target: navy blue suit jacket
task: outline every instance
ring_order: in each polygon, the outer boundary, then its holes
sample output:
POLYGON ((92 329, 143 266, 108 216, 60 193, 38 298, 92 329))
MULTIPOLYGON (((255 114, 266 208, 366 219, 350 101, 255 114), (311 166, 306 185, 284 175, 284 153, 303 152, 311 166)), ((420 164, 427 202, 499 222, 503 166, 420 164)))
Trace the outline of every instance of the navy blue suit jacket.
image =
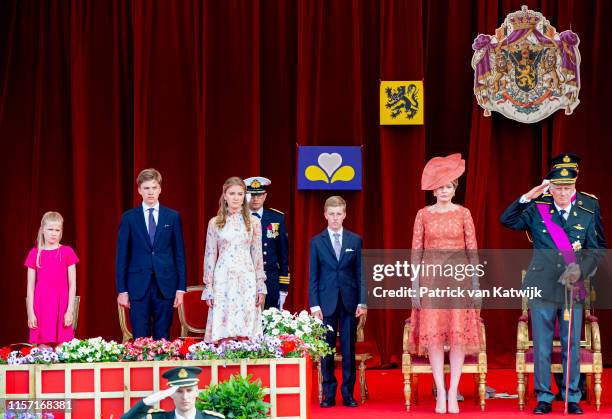
POLYGON ((144 217, 142 205, 123 213, 120 225, 117 244, 116 269, 116 285, 118 293, 128 292, 130 299, 139 299, 144 295, 150 284, 153 272, 160 290, 165 298, 173 298, 178 290, 186 291, 186 273, 184 248, 181 219, 178 212, 169 208, 160 205, 157 226, 153 245, 151 244, 144 217))
POLYGON ((312 238, 310 244, 309 291, 309 307, 320 306, 325 317, 334 314, 338 301, 338 296, 341 295, 344 306, 347 310, 352 312, 356 310, 358 304, 366 305, 366 293, 365 280, 362 276, 361 257, 362 241, 359 236, 343 228, 341 254, 340 261, 336 258, 327 228, 323 232, 312 238))

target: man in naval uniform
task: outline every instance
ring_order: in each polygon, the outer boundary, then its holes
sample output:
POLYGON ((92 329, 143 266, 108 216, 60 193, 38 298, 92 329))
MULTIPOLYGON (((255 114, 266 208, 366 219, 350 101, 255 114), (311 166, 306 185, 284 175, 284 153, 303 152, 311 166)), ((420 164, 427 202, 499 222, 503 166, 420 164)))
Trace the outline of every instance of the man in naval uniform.
MULTIPOLYGON (((579 380, 580 340, 583 310, 582 301, 578 300, 574 305, 573 311, 565 318, 567 287, 559 282, 561 278, 572 287, 579 288, 580 282, 593 273, 602 256, 596 230, 597 220, 594 211, 576 202, 572 203, 578 171, 571 167, 557 167, 550 171, 545 180, 515 201, 506 209, 500 218, 501 223, 508 228, 527 231, 533 241, 534 253, 523 282, 523 288, 534 286, 541 290, 542 297, 529 300, 534 350, 534 384, 538 402, 534 414, 545 414, 552 412, 552 402, 555 397, 551 390, 551 361, 552 345, 555 323, 559 319, 561 347, 566 349, 569 333, 569 315, 573 316, 572 322, 569 394, 565 394, 565 385, 561 390, 563 398, 567 397, 569 414, 583 414, 579 404, 581 393, 578 388, 579 380), (545 193, 548 188, 550 193, 545 193)), ((563 383, 566 378, 567 352, 563 350, 563 383)))
POLYGON ((260 218, 262 227, 262 250, 266 280, 267 293, 265 304, 265 309, 272 307, 282 309, 287 296, 290 279, 288 259, 289 255, 288 236, 285 224, 284 213, 272 208, 263 208, 267 195, 266 189, 271 183, 270 179, 258 176, 245 179, 247 191, 250 195, 249 206, 253 215, 260 218))
POLYGON ((205 410, 202 412, 196 409, 195 404, 198 393, 198 377, 202 370, 196 367, 178 367, 166 371, 162 376, 167 379, 169 388, 164 390, 159 391, 145 398, 137 403, 127 412, 122 417, 122 419, 139 419, 143 418, 150 419, 214 419, 225 418, 225 416, 219 413, 205 410), (168 397, 172 397, 175 405, 175 409, 169 412, 152 408, 152 405, 168 397))

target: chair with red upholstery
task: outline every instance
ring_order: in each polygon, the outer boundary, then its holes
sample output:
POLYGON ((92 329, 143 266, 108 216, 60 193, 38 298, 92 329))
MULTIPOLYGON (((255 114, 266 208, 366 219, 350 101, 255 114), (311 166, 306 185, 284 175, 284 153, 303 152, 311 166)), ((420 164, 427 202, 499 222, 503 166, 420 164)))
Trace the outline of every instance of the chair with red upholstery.
MULTIPOLYGON (((597 317, 591 315, 591 304, 589 292, 584 305, 584 325, 580 343, 580 373, 587 373, 587 402, 592 402, 594 395, 596 410, 600 411, 602 390, 601 381, 603 368, 601 350, 601 340, 597 317)), ((528 389, 530 380, 525 375, 534 373, 534 365, 533 342, 530 337, 530 325, 527 299, 525 297, 522 304, 522 314, 519 318, 517 330, 517 342, 516 365, 519 408, 522 412, 526 403, 526 397, 529 393, 528 389)), ((553 352, 551 356, 551 372, 556 373, 563 373, 562 356, 562 350, 559 337, 558 324, 557 324, 553 346, 553 352)), ((590 290, 590 281, 588 278, 585 282, 586 289, 590 290)))
POLYGON ((192 334, 198 335, 201 339, 205 332, 208 311, 208 307, 205 301, 201 299, 202 294, 204 287, 203 285, 198 285, 196 286, 188 286, 184 296, 183 305, 179 306, 178 310, 179 318, 181 325, 181 337, 186 337, 192 334))
MULTIPOLYGON (((432 374, 431 366, 427 357, 414 355, 408 351, 409 345, 409 336, 411 328, 410 317, 405 322, 403 340, 402 370, 404 378, 404 391, 406 410, 409 411, 411 403, 418 404, 418 374, 432 374)), ((487 362, 486 347, 486 334, 484 320, 480 319, 481 346, 478 354, 472 355, 466 355, 462 369, 462 373, 470 373, 474 375, 475 394, 478 394, 478 398, 475 398, 475 403, 479 403, 482 411, 485 409, 487 362)), ((444 370, 445 374, 450 372, 450 365, 445 361, 444 370)))

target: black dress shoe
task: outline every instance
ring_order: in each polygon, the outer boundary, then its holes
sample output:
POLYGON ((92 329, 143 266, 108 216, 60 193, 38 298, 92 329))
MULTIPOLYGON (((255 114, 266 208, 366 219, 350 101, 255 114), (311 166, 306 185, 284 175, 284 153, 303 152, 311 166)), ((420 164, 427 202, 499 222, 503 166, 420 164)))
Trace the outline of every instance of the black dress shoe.
POLYGON ((320 406, 322 408, 329 408, 335 406, 336 404, 334 399, 328 399, 321 401, 320 406))
POLYGON ((349 407, 357 407, 359 406, 357 402, 352 398, 348 399, 343 399, 343 405, 349 407))
POLYGON ((571 414, 579 414, 577 415, 583 414, 583 411, 577 402, 568 402, 568 413, 571 414))
POLYGON ((552 412, 552 404, 543 401, 539 401, 536 407, 533 412, 535 414, 546 414, 552 412))

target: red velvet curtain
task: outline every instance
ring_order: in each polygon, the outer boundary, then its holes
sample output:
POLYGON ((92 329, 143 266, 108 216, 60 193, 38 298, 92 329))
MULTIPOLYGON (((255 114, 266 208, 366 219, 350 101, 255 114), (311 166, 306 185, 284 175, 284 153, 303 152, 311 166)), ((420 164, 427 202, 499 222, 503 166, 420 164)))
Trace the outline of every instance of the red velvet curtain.
MULTIPOLYGON (((296 145, 361 145, 364 157, 364 191, 342 193, 348 203, 347 227, 363 235, 365 248, 409 248, 415 212, 432 198, 420 191, 420 173, 427 158, 461 151, 468 164, 456 199, 472 210, 481 248, 528 248, 524 235, 505 230, 497 223, 500 212, 514 199, 542 178, 550 155, 566 149, 584 156, 579 188, 599 195, 605 223, 612 211, 612 192, 606 187, 610 129, 606 101, 612 91, 607 75, 611 73, 612 5, 606 1, 502 0, 498 1, 312 0, 250 0, 153 2, 145 0, 65 1, 10 0, 0 3, 0 139, 4 150, 0 223, 4 239, 0 245, 4 271, 0 284, 2 326, 0 344, 28 339, 24 307, 25 271, 21 264, 33 243, 43 211, 58 210, 65 216, 64 243, 74 246, 82 262, 78 266, 78 293, 82 299, 78 335, 119 338, 114 285, 115 242, 120 213, 138 203, 133 177, 144 167, 157 167, 164 176, 161 202, 182 212, 190 284, 199 284, 206 222, 215 214, 222 181, 232 175, 266 175, 274 181, 266 203, 286 212, 291 241, 292 282, 288 305, 295 310, 307 307, 308 244, 310 237, 326 227, 321 210, 328 193, 296 191, 296 145), (581 104, 569 118, 561 112, 537 124, 523 125, 498 115, 485 119, 472 94, 471 43, 478 33, 493 33, 507 14, 525 4, 544 13, 558 30, 571 29, 581 37, 582 75, 581 104), (420 127, 378 127, 378 80, 425 79, 426 123, 420 127)), ((403 322, 408 313, 403 310, 370 311, 365 334, 378 345, 384 363, 399 359, 403 322)), ((513 365, 517 312, 487 311, 489 353, 492 364, 513 365)), ((600 312, 606 359, 612 354, 612 314, 600 312)))

